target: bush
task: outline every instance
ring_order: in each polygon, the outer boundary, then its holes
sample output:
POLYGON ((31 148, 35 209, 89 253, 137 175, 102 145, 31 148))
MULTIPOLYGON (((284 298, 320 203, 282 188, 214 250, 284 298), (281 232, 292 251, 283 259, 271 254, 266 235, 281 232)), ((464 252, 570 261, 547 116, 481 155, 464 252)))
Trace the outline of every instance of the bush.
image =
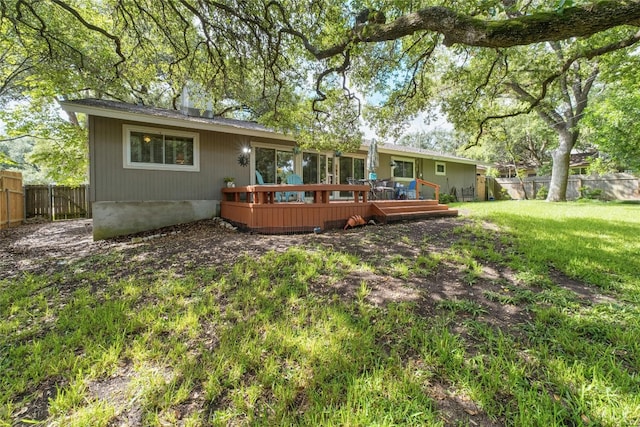
POLYGON ((583 186, 579 188, 580 195, 580 199, 588 199, 592 200, 601 199, 604 192, 600 189, 590 189, 592 188, 585 186, 583 186))
POLYGON ((510 195, 506 189, 505 188, 501 188, 500 191, 500 200, 510 200, 512 199, 510 195))
POLYGON ((446 204, 456 202, 456 197, 450 194, 444 193, 440 193, 439 196, 439 203, 442 204, 446 204))
POLYGON ((548 192, 548 188, 543 186, 538 191, 535 198, 538 200, 544 200, 547 198, 548 192))

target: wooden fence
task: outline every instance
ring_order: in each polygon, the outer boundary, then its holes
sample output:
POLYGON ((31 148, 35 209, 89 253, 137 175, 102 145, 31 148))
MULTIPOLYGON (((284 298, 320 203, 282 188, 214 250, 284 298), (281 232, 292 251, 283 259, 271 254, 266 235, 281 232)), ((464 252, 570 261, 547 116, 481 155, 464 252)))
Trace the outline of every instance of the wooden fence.
POLYGON ((41 217, 53 220, 81 218, 91 218, 92 215, 87 186, 72 187, 62 186, 30 185, 32 186, 25 186, 25 194, 24 199, 26 218, 41 217))
POLYGON ((0 171, 0 229, 18 225, 22 223, 24 218, 24 198, 22 182, 22 175, 20 172, 0 171))
MULTIPOLYGON (((573 200, 579 198, 581 193, 581 188, 597 189, 601 190, 603 199, 608 200, 640 200, 640 179, 634 175, 621 173, 600 176, 575 175, 569 176, 567 184, 567 200, 573 200)), ((550 182, 550 177, 528 177, 521 180, 517 178, 496 178, 493 182, 494 186, 488 190, 496 199, 500 199, 502 188, 513 199, 534 199, 538 191, 544 187, 548 189, 550 182)))

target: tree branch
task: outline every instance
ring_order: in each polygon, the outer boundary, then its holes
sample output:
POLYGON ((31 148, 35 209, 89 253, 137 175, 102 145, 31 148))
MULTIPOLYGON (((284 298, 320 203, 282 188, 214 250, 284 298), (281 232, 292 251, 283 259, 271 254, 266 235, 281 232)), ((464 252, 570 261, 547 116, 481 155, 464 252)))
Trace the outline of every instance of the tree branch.
MULTIPOLYGON (((534 13, 500 21, 493 21, 474 18, 445 7, 438 6, 430 7, 402 16, 387 24, 367 24, 356 30, 356 40, 364 42, 378 42, 398 39, 422 31, 435 31, 445 35, 445 45, 462 44, 470 46, 499 48, 562 40, 574 37, 586 37, 602 31, 622 25, 640 25, 640 0, 628 0, 626 1, 601 1, 581 6, 563 9, 561 13, 555 11, 534 13)), ((331 49, 336 49, 345 43, 338 43, 331 49)), ((329 55, 332 50, 327 48, 324 53, 329 55)))
POLYGON ((118 76, 120 75, 119 70, 119 65, 125 62, 126 58, 122 52, 121 42, 119 38, 111 34, 102 28, 96 26, 90 23, 83 18, 78 11, 73 8, 60 0, 51 0, 56 4, 71 14, 83 25, 88 29, 99 33, 106 37, 114 42, 116 52, 120 58, 119 62, 115 64, 116 74, 118 76))
MULTIPOLYGON (((640 30, 633 35, 623 40, 597 48, 577 53, 565 62, 559 71, 549 76, 542 83, 540 93, 537 97, 530 94, 518 85, 513 83, 508 84, 517 92, 520 91, 521 98, 530 104, 526 109, 506 114, 487 116, 481 121, 474 145, 477 145, 483 134, 484 126, 490 121, 514 117, 528 114, 536 108, 546 97, 550 85, 561 76, 564 75, 575 62, 581 59, 591 59, 611 52, 629 47, 640 41, 640 30)), ((589 77, 588 88, 589 90, 597 77, 598 72, 596 68, 589 77)), ((548 117, 540 116, 544 121, 553 126, 554 121, 553 114, 546 112, 548 117)), ((583 94, 588 94, 587 86, 581 90, 583 94)), ((586 105, 586 98, 580 112, 581 115, 586 105)), ((559 116, 555 119, 563 120, 559 116)))

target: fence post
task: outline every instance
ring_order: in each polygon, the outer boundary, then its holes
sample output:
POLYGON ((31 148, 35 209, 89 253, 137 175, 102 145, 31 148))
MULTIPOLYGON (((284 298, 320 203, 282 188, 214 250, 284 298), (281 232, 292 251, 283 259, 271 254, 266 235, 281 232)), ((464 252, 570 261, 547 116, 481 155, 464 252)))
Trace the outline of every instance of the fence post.
POLYGON ((54 215, 54 210, 55 212, 54 205, 54 201, 53 186, 49 184, 48 189, 48 194, 49 210, 50 220, 53 221, 55 220, 54 215))
POLYGON ((86 185, 85 188, 85 199, 84 203, 85 209, 85 218, 89 218, 93 215, 90 213, 89 191, 89 185, 86 185))
POLYGON ((6 201, 7 221, 7 227, 8 229, 11 225, 11 220, 10 213, 11 215, 10 206, 10 192, 9 188, 6 188, 5 191, 6 197, 6 201))

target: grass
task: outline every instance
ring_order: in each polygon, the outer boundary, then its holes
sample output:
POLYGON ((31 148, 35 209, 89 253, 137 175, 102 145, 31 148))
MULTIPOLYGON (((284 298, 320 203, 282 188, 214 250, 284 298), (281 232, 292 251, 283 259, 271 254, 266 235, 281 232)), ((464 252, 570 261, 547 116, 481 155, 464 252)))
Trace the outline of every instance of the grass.
POLYGON ((518 239, 518 250, 522 254, 512 257, 510 264, 523 277, 535 277, 544 281, 550 269, 559 270, 570 277, 598 287, 605 291, 618 291, 620 296, 628 302, 640 303, 640 239, 635 238, 640 234, 640 206, 629 204, 587 204, 575 203, 553 204, 534 202, 519 201, 466 205, 476 218, 484 218, 503 227, 518 239))
POLYGON ((640 206, 603 204, 549 204, 542 202, 495 202, 460 205, 474 219, 453 230, 451 247, 439 253, 428 252, 428 240, 418 242, 420 253, 411 263, 392 256, 386 268, 366 265, 399 280, 430 280, 440 268, 457 268, 461 281, 472 288, 483 282, 482 266, 490 262, 513 272, 513 280, 481 295, 493 304, 519 306, 531 314, 531 321, 500 329, 487 320, 491 310, 484 303, 466 298, 442 300, 427 317, 416 303, 390 303, 379 307, 369 302, 370 284, 361 279, 352 300, 336 294, 314 292, 314 285, 336 283, 364 267, 356 255, 319 248, 292 247, 283 253, 270 252, 259 258, 243 257, 230 267, 196 266, 186 275, 167 269, 114 279, 102 269, 93 273, 88 265, 117 265, 126 262, 118 252, 62 266, 57 274, 45 276, 23 274, 17 280, 0 282, 0 426, 18 422, 53 425, 109 425, 125 414, 138 425, 475 425, 468 419, 479 413, 497 424, 527 426, 632 426, 640 424, 640 277, 640 206), (606 298, 590 303, 556 281, 560 273, 606 298), (443 388, 458 401, 474 403, 455 418, 441 406, 443 388), (48 414, 45 421, 29 418, 33 406, 45 406, 48 414), (491 232, 485 222, 497 224, 502 231, 491 232))

